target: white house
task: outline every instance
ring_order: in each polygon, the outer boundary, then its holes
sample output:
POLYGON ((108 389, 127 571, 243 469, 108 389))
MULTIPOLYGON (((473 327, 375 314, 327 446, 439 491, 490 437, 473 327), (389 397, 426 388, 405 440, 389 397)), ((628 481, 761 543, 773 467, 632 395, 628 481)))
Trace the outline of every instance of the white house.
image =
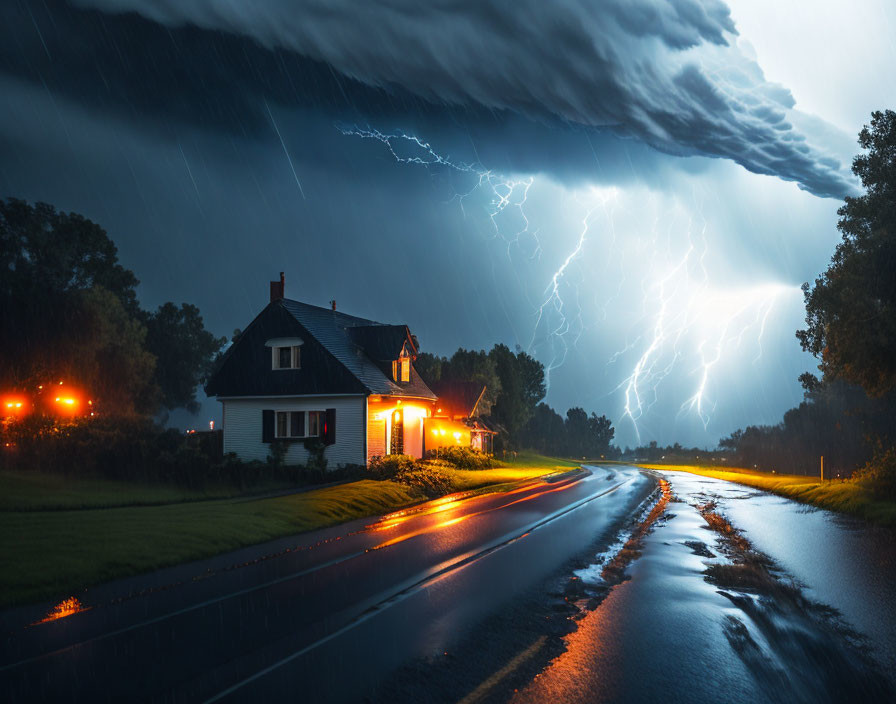
POLYGON ((427 450, 448 445, 482 445, 483 426, 442 411, 436 395, 419 376, 414 366, 418 343, 406 325, 384 324, 323 308, 284 298, 283 273, 279 281, 271 282, 271 301, 233 343, 204 389, 223 404, 223 449, 247 460, 265 460, 276 441, 286 444, 286 462, 302 464, 310 458, 305 441, 316 438, 325 444, 324 454, 330 467, 342 465, 366 465, 372 457, 399 453, 422 458, 427 450))

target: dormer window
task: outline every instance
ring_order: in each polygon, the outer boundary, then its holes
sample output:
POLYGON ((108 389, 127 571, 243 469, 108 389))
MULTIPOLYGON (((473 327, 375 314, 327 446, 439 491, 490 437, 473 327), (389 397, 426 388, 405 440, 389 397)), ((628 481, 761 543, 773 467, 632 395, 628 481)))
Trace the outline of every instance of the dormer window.
POLYGON ((410 373, 411 359, 406 347, 404 345, 398 360, 393 361, 393 377, 394 381, 404 383, 410 382, 410 373))
POLYGON ((272 369, 276 370, 291 369, 301 369, 301 348, 303 341, 298 338, 276 338, 267 341, 265 346, 271 348, 272 358, 272 369))

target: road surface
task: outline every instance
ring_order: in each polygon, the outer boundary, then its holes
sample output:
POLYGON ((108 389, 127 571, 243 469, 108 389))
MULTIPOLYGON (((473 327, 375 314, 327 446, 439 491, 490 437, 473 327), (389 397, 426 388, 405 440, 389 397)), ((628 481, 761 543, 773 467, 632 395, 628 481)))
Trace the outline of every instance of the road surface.
POLYGON ((94 590, 80 597, 86 611, 40 624, 41 611, 24 609, 0 615, 0 630, 5 636, 0 653, 0 699, 15 701, 96 701, 147 700, 170 701, 258 700, 262 697, 288 698, 297 691, 308 701, 358 698, 402 662, 437 651, 481 618, 564 564, 572 556, 617 527, 652 490, 654 481, 639 473, 599 469, 571 473, 555 480, 531 482, 514 491, 469 498, 448 497, 411 511, 347 524, 221 558, 94 590))
POLYGON ((46 607, 0 613, 0 701, 128 701, 477 702, 802 702, 893 701, 896 663, 896 549, 892 533, 744 487, 679 472, 649 472, 626 466, 604 466, 532 483, 503 494, 447 497, 406 512, 360 521, 90 590, 82 599, 86 611, 38 625, 46 607))

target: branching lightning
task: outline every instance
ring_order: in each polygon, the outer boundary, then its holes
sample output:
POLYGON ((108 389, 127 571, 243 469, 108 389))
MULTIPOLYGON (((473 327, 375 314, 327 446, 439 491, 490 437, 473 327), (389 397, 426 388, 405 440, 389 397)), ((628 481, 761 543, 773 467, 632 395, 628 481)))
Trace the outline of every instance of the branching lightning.
MULTIPOLYGON (((638 271, 641 296, 640 314, 632 315, 632 338, 605 362, 608 366, 631 363, 630 371, 615 388, 621 395, 621 420, 629 421, 640 444, 641 434, 639 424, 659 398, 661 383, 672 375, 679 381, 693 379, 693 390, 680 407, 679 414, 694 414, 706 429, 716 405, 712 392, 713 372, 749 335, 759 349, 754 362, 762 356, 762 339, 770 313, 780 296, 799 293, 795 286, 765 283, 741 287, 713 285, 706 265, 708 250, 705 221, 694 236, 692 217, 686 227, 678 227, 676 219, 654 207, 653 228, 645 237, 632 233, 621 246, 617 240, 614 210, 620 195, 617 188, 591 188, 574 196, 583 214, 575 243, 549 278, 534 311, 534 323, 528 351, 543 357, 548 385, 551 373, 562 366, 586 329, 580 293, 584 278, 580 269, 574 277, 572 264, 583 257, 586 249, 594 252, 593 259, 604 263, 605 279, 619 278, 613 294, 595 302, 594 325, 606 325, 608 306, 625 302, 626 277, 638 271), (595 232, 595 219, 602 213, 603 225, 595 232), (662 222, 669 228, 664 236, 659 230, 662 222)), ((488 198, 486 210, 496 237, 507 243, 508 251, 527 234, 536 245, 528 251, 532 259, 540 258, 548 244, 540 240, 526 212, 527 200, 536 180, 533 176, 508 178, 477 163, 458 161, 437 152, 430 143, 405 132, 384 133, 372 128, 338 127, 343 134, 381 142, 396 162, 424 167, 432 173, 443 168, 472 178, 471 188, 455 193, 465 216, 464 201, 478 191, 488 198), (499 217, 512 208, 523 225, 506 228, 508 220, 499 217)), ((698 202, 690 209, 700 214, 698 202)))

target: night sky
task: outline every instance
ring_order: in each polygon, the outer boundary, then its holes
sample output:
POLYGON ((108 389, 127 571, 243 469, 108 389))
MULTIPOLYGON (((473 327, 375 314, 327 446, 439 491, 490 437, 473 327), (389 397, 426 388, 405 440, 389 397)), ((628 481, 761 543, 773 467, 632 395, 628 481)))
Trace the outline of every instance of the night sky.
MULTIPOLYGON (((267 302, 268 282, 284 270, 288 297, 387 322, 406 322, 430 353, 507 343, 534 354, 549 370, 548 402, 562 413, 573 404, 612 417, 620 445, 651 441, 709 445, 744 424, 773 423, 802 397, 796 376, 815 365, 793 337, 803 318, 801 285, 824 269, 837 242, 836 211, 843 196, 857 191, 849 167, 857 133, 872 111, 896 106, 896 8, 886 0, 812 4, 748 0, 657 0, 428 2, 144 0, 9 1, 0 6, 0 195, 45 201, 96 220, 118 245, 122 262, 137 273, 144 307, 170 300, 195 302, 216 335, 245 326, 267 302)), ((181 414, 175 422, 200 427, 221 415, 214 400, 195 419, 181 414)))

